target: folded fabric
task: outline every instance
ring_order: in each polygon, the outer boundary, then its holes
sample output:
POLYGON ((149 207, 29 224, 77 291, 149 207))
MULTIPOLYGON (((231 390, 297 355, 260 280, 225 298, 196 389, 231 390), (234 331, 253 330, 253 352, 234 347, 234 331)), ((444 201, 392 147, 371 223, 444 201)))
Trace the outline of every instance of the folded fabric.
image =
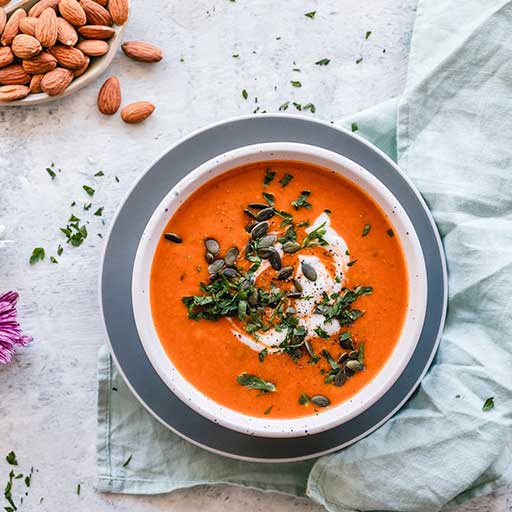
POLYGON ((399 103, 397 120, 396 102, 391 101, 363 113, 344 123, 371 141, 397 160, 425 197, 440 228, 449 266, 449 309, 445 331, 436 360, 417 392, 401 411, 374 433, 340 452, 310 462, 274 465, 238 462, 205 452, 167 431, 141 407, 122 382, 105 349, 99 354, 98 445, 99 489, 113 492, 154 493, 205 483, 229 483, 295 494, 306 494, 332 511, 365 510, 434 511, 491 490, 512 480, 512 310, 508 296, 512 288, 512 104, 510 89, 512 78, 510 26, 512 2, 493 0, 483 3, 478 0, 420 1, 412 42, 407 87, 399 103), (494 397, 495 407, 486 413, 481 408, 487 397, 494 397))

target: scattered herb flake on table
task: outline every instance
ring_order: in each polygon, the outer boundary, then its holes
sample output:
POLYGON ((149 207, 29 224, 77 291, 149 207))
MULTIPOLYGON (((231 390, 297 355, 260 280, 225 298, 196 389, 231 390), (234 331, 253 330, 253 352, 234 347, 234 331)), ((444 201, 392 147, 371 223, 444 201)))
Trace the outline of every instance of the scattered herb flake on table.
POLYGON ((40 261, 44 260, 45 256, 45 252, 44 248, 40 247, 36 247, 37 248, 34 248, 31 257, 30 255, 29 263, 32 265, 39 261, 40 261))
POLYGON ((358 124, 356 122, 352 122, 351 127, 351 131, 354 132, 358 131, 359 127, 358 129, 358 124))
POLYGON ((495 404, 494 401, 494 397, 488 397, 485 401, 482 407, 482 411, 485 412, 487 412, 494 408, 495 404))
POLYGON ((95 216, 102 216, 104 207, 101 207, 97 209, 94 213, 95 216))
POLYGON ((127 467, 130 463, 132 459, 132 455, 131 453, 125 462, 124 462, 122 466, 125 467, 127 467))
POLYGON ((248 98, 248 93, 246 89, 243 89, 242 92, 242 96, 246 101, 248 98))
POLYGON ((368 40, 372 33, 372 31, 367 31, 365 34, 365 40, 368 40))
POLYGON ((304 14, 305 16, 309 18, 314 19, 317 11, 310 11, 312 12, 308 12, 304 14))
POLYGON ((87 185, 83 185, 82 187, 85 192, 91 197, 94 195, 95 191, 96 190, 87 185))
POLYGON ((101 171, 99 171, 93 175, 96 177, 99 177, 104 176, 104 172, 100 170, 101 171))
POLYGON ((299 88, 302 87, 302 83, 299 81, 294 80, 290 81, 290 82, 293 87, 299 88))
POLYGON ((47 173, 48 173, 52 180, 54 180, 56 177, 56 173, 49 167, 47 168, 46 169, 47 173))
POLYGON ((307 104, 303 106, 303 110, 309 110, 311 113, 315 113, 316 112, 316 108, 314 104, 310 103, 307 103, 307 104))
POLYGON ((325 66, 329 64, 330 63, 330 59, 326 58, 323 58, 315 62, 316 65, 321 66, 325 66))
POLYGON ((363 57, 359 57, 355 62, 356 64, 360 64, 363 60, 363 57))
POLYGON ((18 464, 17 458, 15 453, 16 452, 12 451, 8 453, 6 457, 6 460, 9 465, 12 465, 17 466, 18 464))
POLYGON ((279 108, 279 111, 284 111, 288 109, 290 101, 289 103, 289 101, 285 101, 287 102, 282 103, 279 108))

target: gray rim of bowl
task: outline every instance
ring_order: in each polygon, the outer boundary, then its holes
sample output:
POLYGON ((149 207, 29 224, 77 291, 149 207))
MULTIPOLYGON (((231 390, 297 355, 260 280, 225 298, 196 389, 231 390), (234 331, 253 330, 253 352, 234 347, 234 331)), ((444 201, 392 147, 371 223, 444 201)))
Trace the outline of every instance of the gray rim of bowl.
POLYGON ((265 114, 260 116, 250 115, 224 120, 194 132, 167 149, 141 176, 131 188, 112 221, 104 247, 99 278, 100 306, 105 331, 112 356, 124 380, 135 396, 154 417, 173 432, 192 443, 214 453, 238 459, 263 462, 288 462, 308 459, 333 452, 355 442, 378 428, 402 407, 416 389, 431 364, 441 338, 447 307, 447 278, 446 265, 440 237, 432 217, 422 197, 409 180, 389 157, 359 136, 331 124, 302 116, 281 114, 265 114), (337 152, 358 163, 372 173, 393 192, 409 215, 418 234, 427 266, 428 291, 426 316, 419 342, 409 364, 392 388, 372 407, 343 425, 317 434, 293 438, 264 438, 232 431, 199 415, 173 394, 160 379, 147 358, 138 337, 133 317, 130 291, 133 262, 140 237, 151 215, 171 187, 185 175, 206 160, 235 148, 262 142, 296 142, 316 145, 337 152))

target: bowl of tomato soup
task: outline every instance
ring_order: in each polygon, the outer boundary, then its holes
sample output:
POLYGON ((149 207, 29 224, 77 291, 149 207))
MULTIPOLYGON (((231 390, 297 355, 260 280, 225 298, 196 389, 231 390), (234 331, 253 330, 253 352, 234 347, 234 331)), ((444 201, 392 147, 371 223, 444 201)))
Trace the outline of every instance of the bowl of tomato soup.
POLYGON ((171 391, 201 415, 230 429, 259 436, 278 437, 304 436, 333 428, 364 412, 387 392, 406 367, 418 341, 425 316, 427 289, 425 264, 418 237, 404 209, 387 188, 367 170, 343 156, 318 147, 294 143, 268 143, 240 148, 216 157, 193 170, 167 194, 150 219, 140 241, 135 260, 132 282, 133 311, 140 339, 151 364, 171 391))

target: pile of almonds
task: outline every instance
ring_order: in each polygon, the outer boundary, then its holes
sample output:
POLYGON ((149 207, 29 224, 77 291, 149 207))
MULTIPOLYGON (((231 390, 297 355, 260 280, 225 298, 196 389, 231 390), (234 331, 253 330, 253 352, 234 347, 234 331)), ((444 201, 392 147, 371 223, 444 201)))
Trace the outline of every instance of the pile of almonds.
MULTIPOLYGON (((93 59, 109 52, 109 41, 115 33, 113 25, 122 25, 127 21, 129 9, 128 0, 40 0, 27 11, 20 7, 8 17, 2 6, 9 2, 0 0, 0 103, 22 99, 30 94, 43 93, 53 96, 63 93, 73 80, 85 73, 93 59)), ((102 87, 98 99, 98 107, 102 113, 112 115, 120 108, 121 93, 118 79, 112 76, 102 87)), ((162 51, 153 45, 139 41, 133 41, 123 44, 123 52, 133 59, 144 62, 157 62, 163 58, 162 51)), ((125 107, 121 114, 122 119, 129 123, 141 122, 153 112, 154 106, 148 102, 136 102, 125 107)))

